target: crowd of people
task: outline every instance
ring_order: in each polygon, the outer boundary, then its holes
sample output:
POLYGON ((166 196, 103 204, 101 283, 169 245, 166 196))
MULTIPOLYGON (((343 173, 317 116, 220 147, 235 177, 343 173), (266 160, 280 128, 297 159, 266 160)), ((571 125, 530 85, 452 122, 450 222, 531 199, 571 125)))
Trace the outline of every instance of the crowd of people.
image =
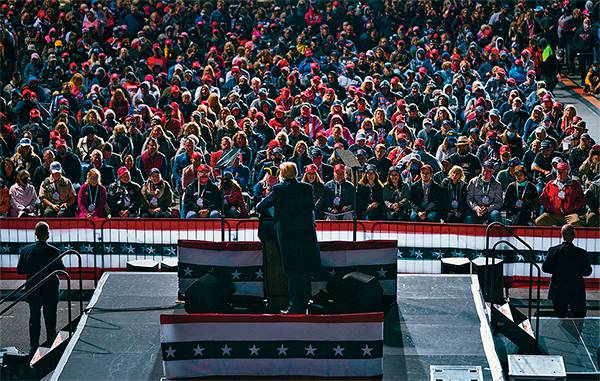
POLYGON ((0 215, 96 218, 156 217, 207 218, 253 216, 257 205, 280 179, 279 166, 287 161, 297 164, 299 179, 313 186, 316 218, 478 223, 497 221, 513 224, 599 226, 600 209, 600 148, 588 131, 587 124, 599 122, 581 118, 574 105, 558 102, 553 92, 562 74, 577 74, 587 92, 598 92, 599 18, 598 2, 569 0, 531 1, 420 0, 300 1, 74 0, 6 0, 0 7, 0 58, 0 215), (348 151, 355 156, 361 168, 346 168, 340 151, 348 151))

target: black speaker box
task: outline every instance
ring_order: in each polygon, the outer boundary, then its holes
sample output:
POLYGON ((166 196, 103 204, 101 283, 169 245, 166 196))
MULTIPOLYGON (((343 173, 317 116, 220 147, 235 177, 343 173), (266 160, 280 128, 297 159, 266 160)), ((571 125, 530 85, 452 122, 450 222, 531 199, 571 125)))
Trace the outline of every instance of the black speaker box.
POLYGON ((227 309, 229 301, 236 290, 231 278, 228 274, 212 273, 207 273, 194 282, 185 292, 185 312, 192 313, 223 312, 227 309))
POLYGON ((336 307, 343 313, 367 312, 384 311, 384 299, 383 290, 378 280, 373 276, 359 272, 352 272, 340 277, 335 275, 327 284, 327 290, 336 307))

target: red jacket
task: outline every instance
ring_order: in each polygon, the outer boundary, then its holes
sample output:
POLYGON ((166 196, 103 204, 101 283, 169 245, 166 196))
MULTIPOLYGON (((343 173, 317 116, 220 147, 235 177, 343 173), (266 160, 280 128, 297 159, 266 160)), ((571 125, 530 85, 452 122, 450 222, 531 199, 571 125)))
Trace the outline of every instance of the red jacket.
POLYGON ((563 189, 564 193, 564 198, 560 199, 559 194, 560 191, 556 180, 548 183, 545 187, 540 198, 540 201, 543 206, 545 211, 554 214, 559 214, 566 215, 576 213, 586 205, 586 200, 583 191, 579 182, 570 179, 563 189))

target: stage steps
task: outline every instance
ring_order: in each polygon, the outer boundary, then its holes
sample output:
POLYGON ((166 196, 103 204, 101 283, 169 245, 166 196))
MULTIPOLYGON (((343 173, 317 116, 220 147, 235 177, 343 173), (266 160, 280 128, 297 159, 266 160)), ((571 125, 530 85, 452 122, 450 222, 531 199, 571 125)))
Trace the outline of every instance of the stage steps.
MULTIPOLYGON (((30 364, 37 378, 40 379, 47 375, 55 369, 70 340, 69 325, 67 325, 60 330, 52 341, 49 340, 43 343, 37 350, 31 360, 30 364)), ((71 326, 72 332, 74 332, 81 317, 80 315, 72 321, 71 326)))
POLYGON ((546 354, 536 342, 535 335, 530 320, 509 302, 502 305, 494 304, 491 310, 493 326, 492 328, 495 333, 503 335, 516 345, 520 354, 546 354))

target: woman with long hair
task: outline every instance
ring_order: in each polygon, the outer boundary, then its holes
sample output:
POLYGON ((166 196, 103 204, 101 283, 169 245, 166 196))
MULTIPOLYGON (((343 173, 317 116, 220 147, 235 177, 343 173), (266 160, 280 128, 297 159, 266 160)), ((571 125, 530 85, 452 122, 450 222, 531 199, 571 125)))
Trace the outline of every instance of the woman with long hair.
POLYGON ((114 91, 109 103, 109 108, 115 112, 116 118, 119 122, 124 122, 126 116, 129 114, 130 106, 129 100, 126 98, 125 94, 122 89, 118 88, 114 91))
POLYGON ((403 182, 401 176, 401 170, 397 167, 394 166, 389 169, 386 181, 383 188, 382 195, 385 208, 385 215, 387 220, 396 221, 408 221, 410 212, 409 189, 408 185, 403 182))
POLYGON ((365 167, 365 171, 358 183, 357 202, 357 210, 359 218, 370 220, 381 220, 383 217, 384 206, 383 199, 383 185, 380 180, 375 166, 370 164, 365 167))
POLYGON ((306 166, 312 164, 312 160, 310 158, 308 154, 308 147, 305 141, 298 141, 293 149, 293 153, 289 161, 294 162, 298 168, 299 176, 303 174, 306 166))
POLYGON ((310 184, 313 186, 313 193, 315 201, 315 218, 319 220, 325 219, 325 211, 327 210, 328 200, 328 192, 318 172, 318 167, 314 164, 310 164, 305 168, 305 172, 301 180, 302 182, 310 184))
POLYGON ((101 179, 100 170, 93 168, 88 171, 85 183, 81 185, 78 194, 78 212, 77 217, 90 219, 105 218, 106 216, 106 188, 101 183, 101 179))
POLYGON ((5 186, 9 187, 13 185, 16 181, 16 176, 17 172, 15 169, 15 163, 9 158, 4 158, 0 163, 0 179, 4 184, 5 186))
POLYGON ((113 152, 122 156, 128 155, 133 153, 133 145, 131 139, 127 136, 127 132, 125 124, 118 124, 114 127, 111 138, 107 141, 112 144, 113 152))
POLYGON ((249 145, 249 142, 246 133, 243 131, 239 131, 233 135, 232 140, 232 148, 239 148, 242 156, 243 163, 246 163, 248 166, 253 160, 253 153, 249 145))

